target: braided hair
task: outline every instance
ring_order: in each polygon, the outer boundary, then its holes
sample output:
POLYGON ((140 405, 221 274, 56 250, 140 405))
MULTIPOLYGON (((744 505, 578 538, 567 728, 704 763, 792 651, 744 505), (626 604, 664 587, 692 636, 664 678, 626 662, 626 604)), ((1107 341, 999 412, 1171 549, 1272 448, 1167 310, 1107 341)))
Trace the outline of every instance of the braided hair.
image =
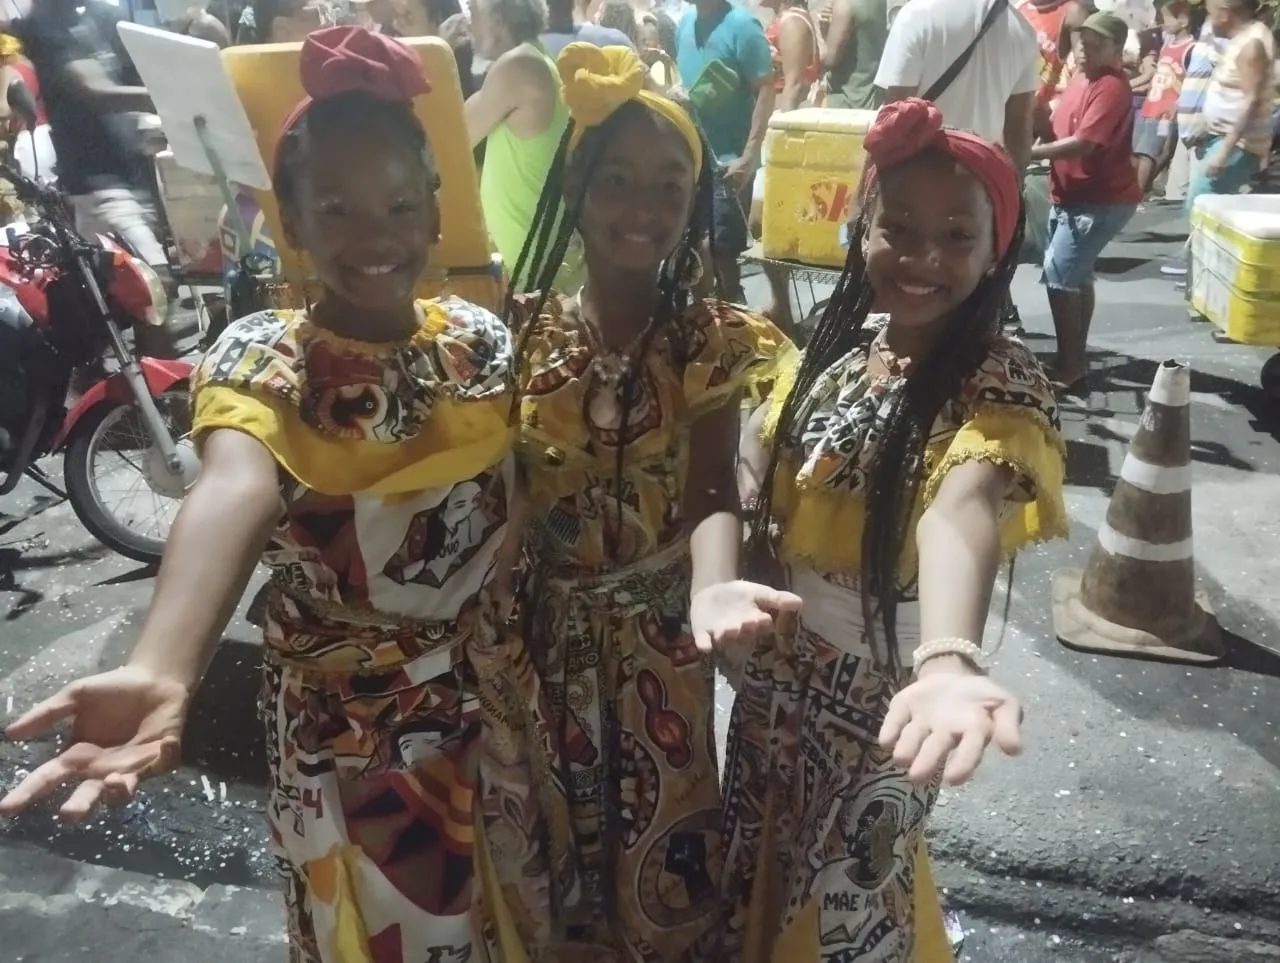
MULTIPOLYGON (((896 618, 899 595, 897 577, 901 555, 911 532, 910 520, 916 502, 928 439, 938 415, 983 362, 1000 327, 1001 309, 1016 267, 1024 229, 1024 215, 1020 214, 1011 244, 992 272, 981 279, 971 294, 951 312, 937 340, 937 348, 914 362, 906 377, 905 389, 892 400, 875 455, 869 467, 865 500, 865 524, 860 550, 862 617, 873 653, 877 650, 875 621, 878 614, 886 643, 885 664, 895 671, 900 669, 896 618)), ((843 271, 803 356, 794 385, 783 403, 750 537, 750 552, 771 552, 772 497, 782 447, 798 444, 813 409, 810 396, 822 377, 852 351, 870 340, 864 328, 876 297, 867 274, 862 246, 870 227, 869 215, 879 204, 879 188, 874 186, 855 225, 843 271)))
MULTIPOLYGON (((515 328, 522 313, 525 319, 517 350, 520 366, 525 364, 530 337, 541 323, 543 311, 580 220, 588 188, 609 142, 623 126, 651 113, 640 103, 632 101, 622 105, 602 124, 586 129, 571 156, 568 148, 576 126, 571 120, 560 142, 523 247, 511 275, 513 279, 506 312, 508 324, 515 328), (514 299, 523 278, 523 293, 533 297, 527 312, 520 312, 514 299), (566 177, 571 173, 578 177, 576 196, 565 198, 566 177)), ((691 216, 676 247, 660 265, 657 279, 658 293, 657 306, 620 380, 620 420, 616 453, 614 496, 618 523, 613 539, 621 531, 623 507, 623 472, 629 419, 635 402, 646 355, 657 337, 668 332, 689 308, 692 297, 686 282, 701 269, 700 248, 712 237, 713 155, 703 136, 704 162, 696 180, 691 216)), ((678 359, 689 339, 678 336, 670 340, 678 359)), ((618 545, 605 546, 611 557, 616 556, 618 545)))

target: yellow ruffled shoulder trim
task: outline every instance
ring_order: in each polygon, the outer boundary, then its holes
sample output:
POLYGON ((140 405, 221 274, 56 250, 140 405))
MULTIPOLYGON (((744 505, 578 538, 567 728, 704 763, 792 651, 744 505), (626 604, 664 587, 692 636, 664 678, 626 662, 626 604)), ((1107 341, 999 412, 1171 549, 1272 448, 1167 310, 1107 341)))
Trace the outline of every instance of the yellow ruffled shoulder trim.
POLYGON ((1067 537, 1069 527, 1064 495, 1066 447, 1060 433, 1046 423, 1044 414, 1037 409, 1012 407, 998 404, 979 404, 968 421, 957 432, 939 459, 930 461, 930 471, 922 490, 924 507, 931 505, 950 470, 960 464, 976 460, 1010 468, 1015 476, 1015 510, 1002 529, 1002 546, 1006 552, 1012 552, 1028 543, 1067 537))
POLYGON ((504 396, 477 402, 438 400, 428 423, 415 436, 396 444, 325 437, 302 422, 295 409, 284 402, 229 387, 207 387, 196 396, 194 433, 198 442, 214 430, 231 429, 246 432, 267 447, 281 467, 306 487, 326 495, 351 495, 361 493, 392 495, 450 486, 476 476, 500 462, 510 450, 516 433, 509 427, 510 400, 504 396))
POLYGON ((776 366, 774 384, 767 400, 768 408, 762 426, 762 441, 767 445, 773 444, 784 405, 788 396, 794 387, 802 357, 802 351, 789 341, 784 350, 780 352, 776 366))
POLYGON ((198 446, 212 430, 240 430, 261 442, 284 470, 308 488, 327 495, 381 494, 394 495, 453 485, 477 475, 501 461, 511 449, 515 433, 510 424, 512 361, 509 334, 494 316, 468 303, 450 299, 443 302, 424 302, 424 323, 407 344, 433 352, 440 380, 429 378, 429 390, 436 392, 423 421, 412 435, 399 442, 339 437, 315 429, 303 420, 299 407, 305 364, 303 343, 319 339, 336 352, 374 359, 406 348, 406 342, 386 347, 347 339, 309 324, 301 313, 264 314, 236 321, 201 364, 194 377, 194 437, 198 446))
POLYGON ((708 299, 692 305, 682 320, 688 333, 691 355, 684 369, 683 387, 687 416, 694 417, 721 406, 746 389, 761 383, 775 380, 779 361, 795 350, 793 344, 775 325, 762 315, 741 306, 717 299, 708 299))
MULTIPOLYGON (((1008 466, 1015 478, 1001 532, 1001 551, 1009 556, 1028 544, 1067 536, 1068 524, 1064 496, 1065 445, 1057 431, 1050 427, 1037 410, 981 405, 952 439, 936 444, 926 452, 927 475, 921 486, 910 522, 912 531, 935 498, 945 477, 956 466, 973 460, 1008 466)), ((796 482, 795 466, 780 465, 773 502, 781 521, 781 557, 790 564, 803 564, 827 571, 855 572, 861 568, 861 547, 867 510, 863 494, 796 482)), ((914 538, 907 538, 900 561, 900 582, 910 582, 917 570, 918 556, 914 538)))

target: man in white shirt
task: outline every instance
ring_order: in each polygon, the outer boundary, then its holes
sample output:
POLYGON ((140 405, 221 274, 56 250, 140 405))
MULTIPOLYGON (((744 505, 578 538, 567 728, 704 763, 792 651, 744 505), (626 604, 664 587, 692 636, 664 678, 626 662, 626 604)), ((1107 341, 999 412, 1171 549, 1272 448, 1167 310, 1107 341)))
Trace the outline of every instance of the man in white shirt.
POLYGON ((1006 7, 980 41, 963 69, 935 100, 948 126, 970 130, 1008 150, 1018 170, 1024 169, 1032 142, 1032 112, 1039 79, 1039 50, 1034 29, 1006 0, 910 0, 895 17, 880 62, 875 85, 885 92, 885 103, 911 96, 923 96, 952 66, 978 34, 993 2, 1006 7))

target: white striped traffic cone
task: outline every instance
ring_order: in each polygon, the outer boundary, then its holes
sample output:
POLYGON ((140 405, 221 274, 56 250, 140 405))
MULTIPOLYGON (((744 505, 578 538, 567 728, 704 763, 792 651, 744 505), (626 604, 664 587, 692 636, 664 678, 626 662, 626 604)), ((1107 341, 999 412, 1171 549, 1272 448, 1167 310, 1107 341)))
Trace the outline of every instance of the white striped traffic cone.
POLYGON ((1139 427, 1132 441, 1086 570, 1062 570, 1053 575, 1053 620, 1058 639, 1069 648, 1106 654, 1205 664, 1217 663, 1226 655, 1221 632, 1204 593, 1196 592, 1191 520, 1190 369, 1184 364, 1168 360, 1159 367, 1139 427))

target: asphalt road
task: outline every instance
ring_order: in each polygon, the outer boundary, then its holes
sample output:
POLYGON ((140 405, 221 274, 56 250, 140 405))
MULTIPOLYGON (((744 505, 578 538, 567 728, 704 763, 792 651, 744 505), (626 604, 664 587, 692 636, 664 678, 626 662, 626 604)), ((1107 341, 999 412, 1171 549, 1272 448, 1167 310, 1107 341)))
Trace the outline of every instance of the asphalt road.
MULTIPOLYGON (((1189 322, 1179 294, 1158 272, 1159 257, 1175 250, 1176 217, 1160 208, 1138 216, 1129 234, 1107 252, 1092 343, 1093 393, 1066 405, 1072 536, 1021 556, 1013 573, 1007 626, 994 616, 989 642, 1003 636, 994 671, 1026 700, 1026 752, 1017 760, 989 759, 972 785, 944 794, 932 824, 937 874, 966 932, 963 959, 996 963, 1201 963, 1280 959, 1280 891, 1280 837, 1274 815, 1280 787, 1279 683, 1280 614, 1275 546, 1280 535, 1280 406, 1265 401, 1255 384, 1268 350, 1215 343, 1206 325, 1189 322), (1055 642, 1050 622, 1049 583, 1053 570, 1082 562, 1091 547, 1156 365, 1170 357, 1193 367, 1194 510, 1198 571, 1232 640, 1231 668, 1200 669, 1113 660, 1074 653, 1055 642)), ((63 827, 44 810, 0 826, 0 962, 280 960, 280 924, 261 817, 262 756, 253 706, 258 654, 254 629, 239 621, 229 629, 194 708, 183 770, 150 784, 141 803, 80 828, 63 827)), ((72 677, 121 661, 132 644, 152 585, 149 573, 96 547, 65 506, 24 484, 0 506, 0 713, 16 713, 72 677)), ((1051 326, 1033 268, 1022 269, 1015 287, 1033 349, 1051 348, 1051 326)), ((0 790, 50 755, 54 745, 0 743, 0 790)), ((992 612, 1005 609, 1004 577, 992 612)))

